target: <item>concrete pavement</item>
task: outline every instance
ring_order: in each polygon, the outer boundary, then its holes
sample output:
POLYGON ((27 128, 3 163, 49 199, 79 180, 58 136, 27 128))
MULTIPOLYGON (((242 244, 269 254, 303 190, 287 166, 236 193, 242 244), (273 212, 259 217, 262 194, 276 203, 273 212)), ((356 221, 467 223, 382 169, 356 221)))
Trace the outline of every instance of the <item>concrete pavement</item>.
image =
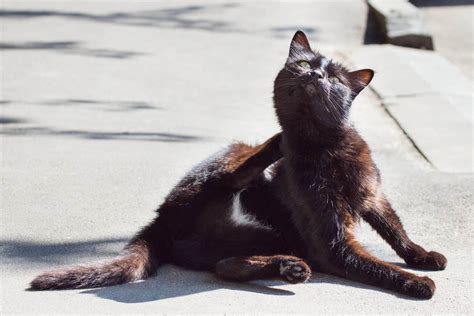
POLYGON ((438 170, 448 172, 473 172, 474 164, 472 148, 473 142, 473 99, 472 84, 457 68, 438 53, 424 50, 398 47, 391 45, 368 45, 360 48, 350 54, 352 59, 359 68, 371 67, 378 73, 371 84, 371 88, 375 91, 383 103, 388 112, 400 126, 426 159, 438 170))
POLYGON ((455 64, 462 73, 472 82, 474 79, 474 56, 472 52, 474 48, 474 30, 473 25, 474 5, 474 1, 470 0, 411 0, 412 3, 417 6, 422 13, 425 21, 433 36, 436 50, 438 52, 455 64))
MULTIPOLYGON (((252 142, 264 140, 278 130, 271 103, 272 81, 285 59, 290 39, 297 27, 306 30, 314 46, 326 54, 349 63, 349 53, 362 44, 367 10, 365 1, 245 2, 191 1, 179 4, 168 2, 77 2, 3 1, 1 11, 1 116, 2 192, 0 233, 1 313, 228 313, 391 313, 472 312, 472 173, 440 173, 427 163, 381 106, 380 102, 370 90, 364 92, 354 106, 353 120, 371 146, 382 173, 387 194, 399 213, 413 239, 430 249, 443 252, 449 260, 447 271, 418 273, 431 276, 437 285, 437 292, 431 301, 418 301, 374 288, 315 272, 311 282, 292 286, 275 280, 239 284, 223 282, 208 274, 167 266, 160 269, 157 276, 143 282, 102 289, 53 292, 26 292, 27 283, 39 272, 60 266, 104 259, 115 255, 137 229, 153 217, 153 211, 170 189, 191 166, 234 139, 252 142)), ((364 224, 358 235, 371 252, 389 262, 403 262, 364 224)))

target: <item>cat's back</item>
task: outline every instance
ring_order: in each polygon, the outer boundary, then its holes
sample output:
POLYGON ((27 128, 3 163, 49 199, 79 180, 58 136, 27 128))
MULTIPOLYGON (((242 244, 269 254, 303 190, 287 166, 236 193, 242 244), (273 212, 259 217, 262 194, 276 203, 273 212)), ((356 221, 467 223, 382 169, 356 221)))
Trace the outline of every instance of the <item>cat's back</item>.
POLYGON ((241 162, 247 151, 251 150, 252 147, 246 144, 238 142, 239 143, 233 143, 218 151, 212 154, 191 168, 175 186, 166 198, 165 203, 169 203, 180 202, 180 200, 189 201, 189 198, 196 198, 204 194, 208 194, 217 195, 222 187, 220 183, 225 175, 241 162))

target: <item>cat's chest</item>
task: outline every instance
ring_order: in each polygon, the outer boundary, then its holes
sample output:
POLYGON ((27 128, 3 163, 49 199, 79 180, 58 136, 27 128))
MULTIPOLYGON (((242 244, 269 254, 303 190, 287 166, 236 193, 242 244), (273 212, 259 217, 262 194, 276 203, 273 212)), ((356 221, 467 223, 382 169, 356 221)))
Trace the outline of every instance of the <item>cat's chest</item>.
POLYGON ((329 153, 324 155, 297 157, 288 161, 286 165, 285 176, 287 183, 293 188, 296 193, 297 198, 310 195, 311 197, 323 201, 334 200, 345 201, 353 207, 357 207, 367 195, 360 189, 365 187, 365 183, 370 176, 364 166, 353 160, 343 159, 342 157, 329 153))
POLYGON ((308 158, 304 160, 294 162, 291 167, 300 183, 307 184, 312 187, 316 185, 322 185, 329 189, 341 189, 341 187, 357 186, 361 180, 360 175, 362 171, 359 165, 349 163, 339 159, 320 159, 319 157, 315 159, 308 158))

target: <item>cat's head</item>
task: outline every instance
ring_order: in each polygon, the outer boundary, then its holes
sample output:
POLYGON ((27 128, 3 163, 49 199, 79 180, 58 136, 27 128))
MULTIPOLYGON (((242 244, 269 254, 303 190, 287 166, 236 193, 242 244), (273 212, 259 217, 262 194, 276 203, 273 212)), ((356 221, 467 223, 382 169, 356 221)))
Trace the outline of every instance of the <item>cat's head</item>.
POLYGON ((277 115, 282 126, 289 121, 292 125, 303 123, 302 118, 313 121, 316 125, 331 127, 336 127, 346 123, 352 101, 370 82, 374 74, 373 70, 367 69, 349 71, 339 64, 312 50, 306 35, 301 31, 297 31, 293 38, 290 47, 289 55, 284 67, 279 73, 274 84, 274 98, 277 115))

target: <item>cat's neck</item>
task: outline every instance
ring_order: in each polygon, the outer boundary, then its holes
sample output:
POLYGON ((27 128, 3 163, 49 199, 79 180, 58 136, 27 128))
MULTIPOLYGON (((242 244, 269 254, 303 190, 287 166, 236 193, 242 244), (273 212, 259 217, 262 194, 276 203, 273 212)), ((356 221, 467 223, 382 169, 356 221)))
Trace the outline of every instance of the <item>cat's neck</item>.
POLYGON ((301 124, 297 126, 287 127, 283 127, 283 147, 285 151, 302 154, 307 153, 313 155, 330 151, 338 150, 347 144, 347 139, 354 131, 352 126, 349 124, 334 127, 320 126, 312 124, 301 124))

